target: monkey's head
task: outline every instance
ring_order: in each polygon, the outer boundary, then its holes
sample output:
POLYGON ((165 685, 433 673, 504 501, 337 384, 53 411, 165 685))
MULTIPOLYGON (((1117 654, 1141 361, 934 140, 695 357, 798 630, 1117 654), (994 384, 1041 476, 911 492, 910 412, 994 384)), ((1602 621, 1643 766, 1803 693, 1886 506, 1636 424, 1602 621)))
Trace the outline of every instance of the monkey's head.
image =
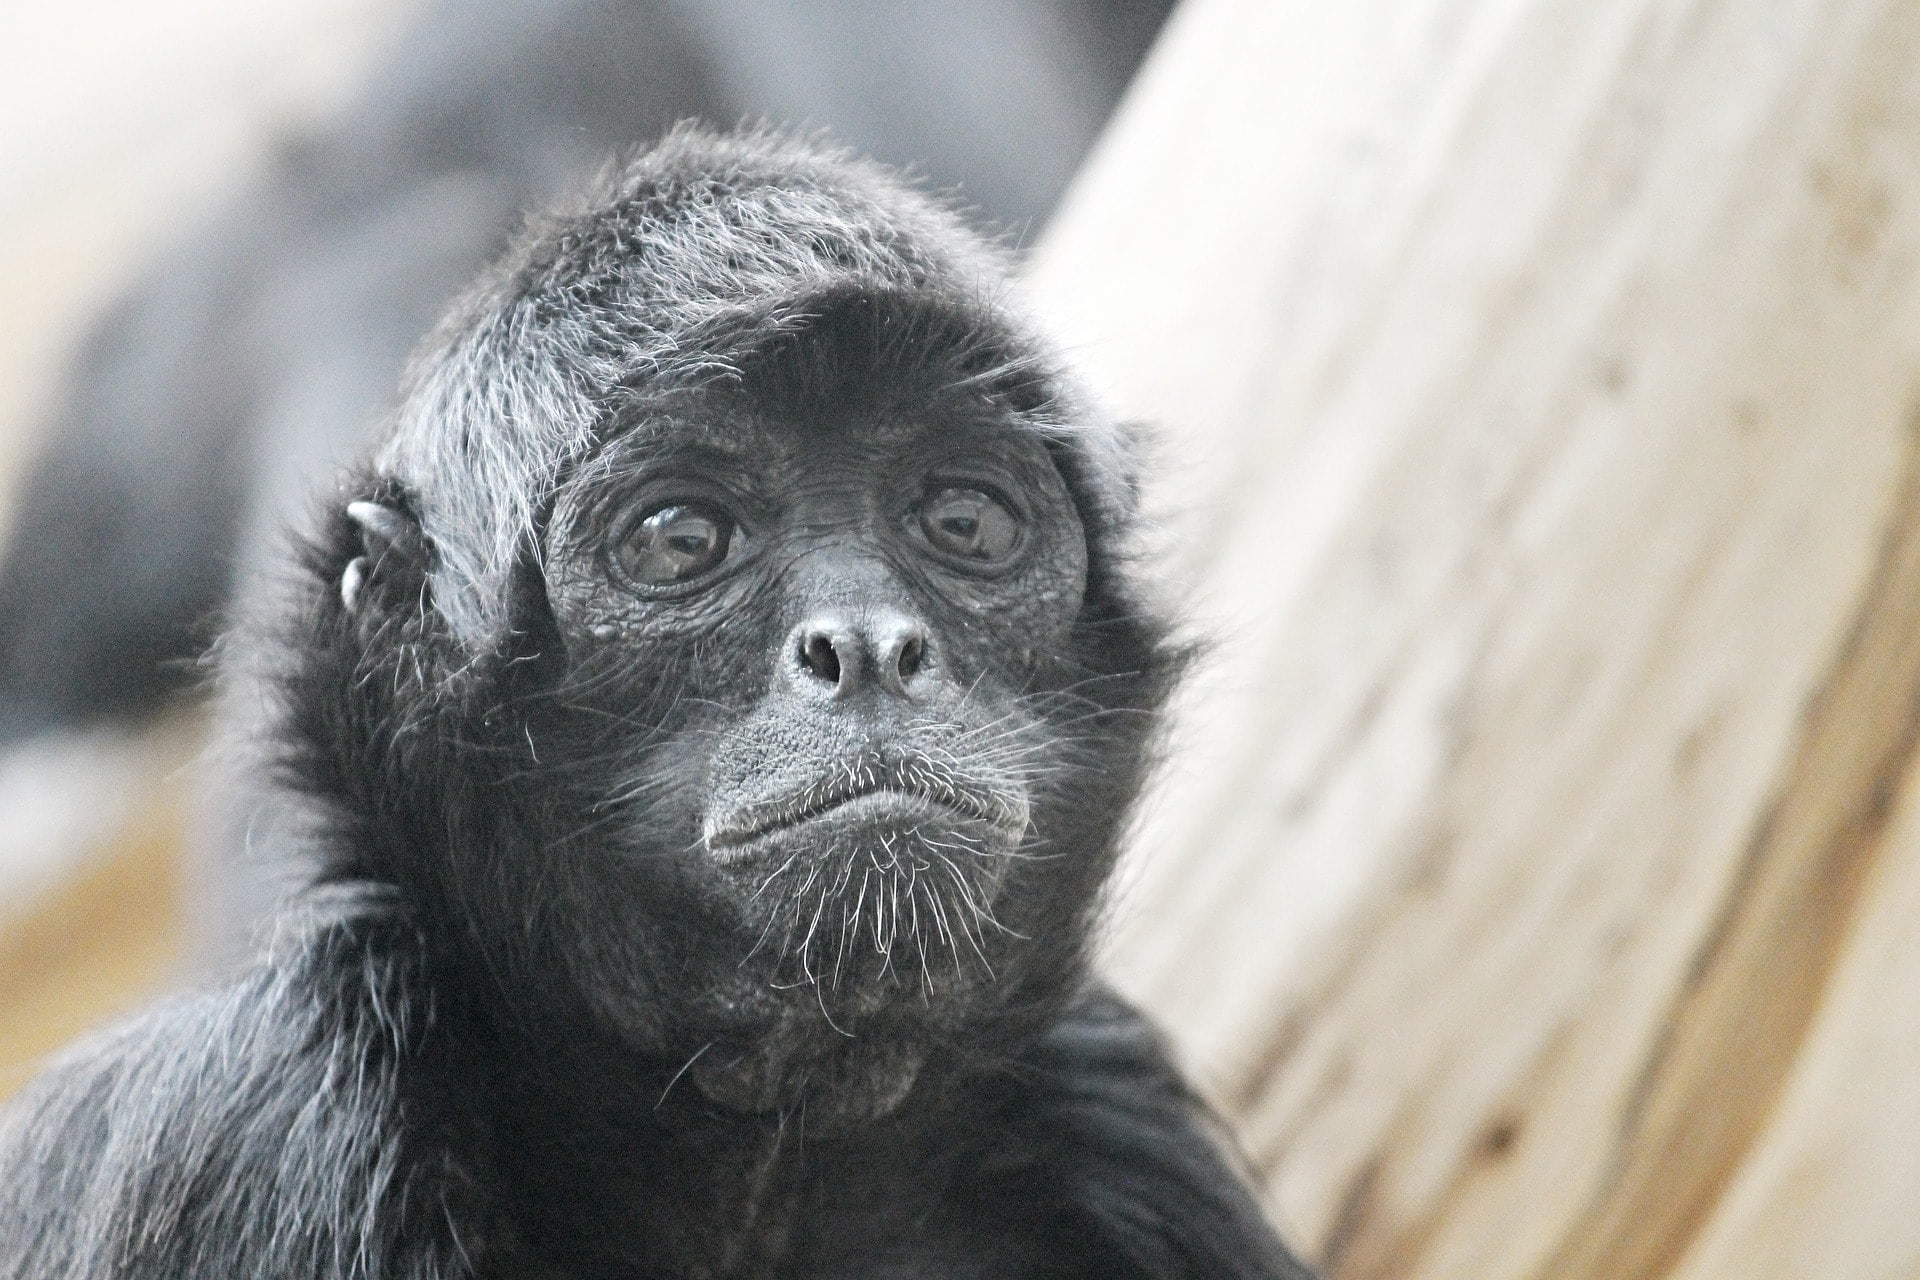
POLYGON ((515 1022, 561 1031, 582 1021, 637 1058, 680 1066, 712 1102, 747 1111, 806 1104, 813 1118, 878 1114, 897 1104, 930 1063, 953 1065, 1036 1027, 1082 980, 1087 931, 1168 677, 1161 629, 1126 576, 1132 502, 1120 433, 1092 412, 1007 304, 1007 265, 946 211, 873 167, 770 135, 720 137, 683 129, 569 209, 535 225, 453 313, 417 361, 391 436, 317 539, 282 683, 301 783, 326 803, 328 876, 396 884, 436 947, 515 1022))

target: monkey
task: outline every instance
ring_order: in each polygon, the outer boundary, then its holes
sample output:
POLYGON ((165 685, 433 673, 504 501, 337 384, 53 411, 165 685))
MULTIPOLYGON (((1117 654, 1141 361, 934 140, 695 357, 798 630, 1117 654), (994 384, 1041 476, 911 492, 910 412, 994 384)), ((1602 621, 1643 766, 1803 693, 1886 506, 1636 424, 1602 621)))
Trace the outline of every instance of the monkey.
POLYGON ((348 471, 222 658, 229 679, 258 686, 258 757, 303 809, 306 882, 264 958, 223 987, 177 999, 80 1047, 31 1085, 0 1119, 0 1276, 9 1277, 1034 1277, 1310 1277, 1279 1240, 1151 1025, 1093 977, 1089 952, 1106 882, 1182 659, 1137 555, 1134 447, 1017 308, 1005 253, 893 172, 811 138, 683 127, 528 227, 425 341, 377 450, 348 471))
MULTIPOLYGON (((766 0, 433 0, 382 54, 336 116, 278 140, 260 175, 172 244, 116 300, 75 353, 41 430, 0 554, 0 763, 43 755, 50 743, 123 734, 195 701, 207 686, 196 658, 275 549, 274 531, 387 412, 404 358, 456 291, 501 251, 523 213, 587 179, 604 155, 658 135, 679 118, 799 120, 959 193, 971 220, 1018 237, 1041 224, 1171 8, 1171 0, 855 0, 804 6, 766 0)), ((279 877, 241 846, 271 841, 278 815, 268 798, 244 790, 214 752, 199 774, 188 884, 194 969, 215 972, 245 958, 272 906, 279 877)), ((66 805, 98 808, 78 780, 66 805)))

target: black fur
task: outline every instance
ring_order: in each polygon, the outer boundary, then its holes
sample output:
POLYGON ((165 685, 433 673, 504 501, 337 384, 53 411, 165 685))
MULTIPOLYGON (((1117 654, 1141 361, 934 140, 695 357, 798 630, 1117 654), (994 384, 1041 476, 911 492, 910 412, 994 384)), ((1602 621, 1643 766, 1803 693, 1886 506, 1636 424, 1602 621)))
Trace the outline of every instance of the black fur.
POLYGON ((386 447, 328 512, 247 653, 278 714, 263 739, 312 818, 311 887, 269 959, 229 990, 157 1011, 82 1050, 31 1088, 0 1130, 0 1275, 24 1277, 348 1276, 971 1277, 1306 1277, 1269 1230, 1150 1028, 1088 976, 1086 940, 1176 661, 1134 581, 1125 441, 1078 394, 1007 303, 1006 263, 945 212, 876 168, 768 134, 720 137, 682 129, 568 211, 537 224, 445 323, 417 365, 386 447), (740 469, 743 551, 694 591, 634 586, 606 556, 655 484, 731 485, 740 469), (1025 521, 1011 569, 941 561, 885 501, 898 481, 939 484, 955 464, 1025 521), (916 818, 796 817, 724 854, 714 826, 813 794, 846 767, 953 798, 916 818))

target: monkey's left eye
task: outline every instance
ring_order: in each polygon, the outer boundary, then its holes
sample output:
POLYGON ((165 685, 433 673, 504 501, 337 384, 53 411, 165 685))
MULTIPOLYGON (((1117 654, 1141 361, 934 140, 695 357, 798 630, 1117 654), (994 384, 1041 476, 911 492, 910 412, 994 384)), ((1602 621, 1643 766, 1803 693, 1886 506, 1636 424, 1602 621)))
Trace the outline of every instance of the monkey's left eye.
POLYGON ((1017 517, 993 496, 974 488, 940 488, 927 495, 918 509, 919 532, 934 548, 959 559, 986 564, 1006 560, 1019 540, 1020 527, 1017 517))
POLYGON ((642 585, 662 586, 685 582, 711 570, 726 559, 736 531, 734 523, 723 512, 703 503, 682 502, 658 507, 630 526, 615 551, 620 566, 630 579, 642 585))

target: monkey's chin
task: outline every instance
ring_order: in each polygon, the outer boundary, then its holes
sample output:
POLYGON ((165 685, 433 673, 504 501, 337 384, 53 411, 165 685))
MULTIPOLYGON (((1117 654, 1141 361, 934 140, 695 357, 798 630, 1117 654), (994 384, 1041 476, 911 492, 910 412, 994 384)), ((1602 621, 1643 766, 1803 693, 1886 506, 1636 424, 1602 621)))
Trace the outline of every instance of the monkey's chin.
POLYGON ((1019 847, 1020 831, 920 796, 882 791, 861 796, 740 840, 713 861, 739 950, 714 990, 717 1042, 688 1072, 708 1099, 739 1111, 766 1111, 805 1105, 811 1124, 823 1105, 847 1111, 848 1117, 881 1115, 906 1096, 930 1047, 959 1035, 990 992, 1003 959, 1021 940, 997 921, 994 911, 1019 847))
POLYGON ((732 884, 740 925, 752 938, 741 964, 778 989, 808 988, 804 1001, 825 1016, 862 1016, 907 999, 923 1007, 993 976, 993 953, 1011 937, 994 912, 1018 848, 1019 832, 919 796, 884 791, 859 797, 797 822, 771 829, 728 850, 720 865, 732 884))

